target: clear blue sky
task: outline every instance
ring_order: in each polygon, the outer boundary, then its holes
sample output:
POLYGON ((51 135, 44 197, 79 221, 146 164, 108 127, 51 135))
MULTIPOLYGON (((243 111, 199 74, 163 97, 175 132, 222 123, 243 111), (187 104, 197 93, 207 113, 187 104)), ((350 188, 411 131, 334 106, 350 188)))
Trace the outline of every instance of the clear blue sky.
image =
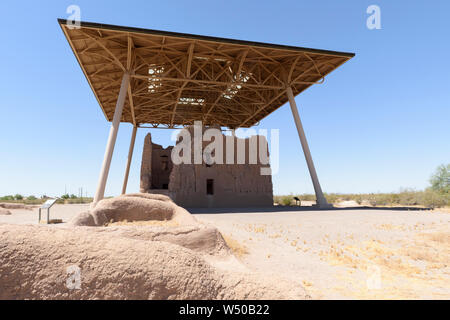
MULTIPOLYGON (((107 138, 109 127, 56 20, 67 17, 66 9, 71 3, 81 6, 81 20, 105 23, 334 50, 355 52, 357 56, 329 75, 324 84, 314 86, 296 98, 322 187, 327 192, 391 192, 403 187, 422 189, 428 185, 428 178, 437 165, 450 162, 450 68, 448 57, 450 50, 449 1, 384 1, 379 0, 327 1, 234 1, 81 1, 2 1, 0 25, 2 48, 0 52, 0 195, 20 193, 27 195, 61 195, 67 186, 67 192, 74 193, 82 186, 91 196, 95 190, 107 138), (382 30, 368 30, 366 26, 366 9, 372 3, 381 7, 382 30)), ((273 178, 275 194, 314 192, 312 186, 289 107, 285 105, 261 122, 260 128, 280 128, 280 172, 273 178)), ((120 129, 106 192, 111 195, 120 193, 132 127, 125 123, 120 129)), ((143 129, 138 133, 131 171, 128 191, 138 191, 143 138, 148 131, 143 129)), ((170 131, 155 129, 152 133, 155 141, 167 146, 170 142, 170 131)))

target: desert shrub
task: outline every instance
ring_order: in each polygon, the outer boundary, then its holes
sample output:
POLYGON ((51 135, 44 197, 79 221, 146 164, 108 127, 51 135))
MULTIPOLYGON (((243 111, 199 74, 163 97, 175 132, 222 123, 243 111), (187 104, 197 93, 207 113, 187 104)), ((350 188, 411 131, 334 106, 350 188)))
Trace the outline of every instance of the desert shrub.
POLYGON ((341 196, 340 194, 330 193, 331 194, 325 193, 324 195, 328 203, 332 203, 331 204, 339 202, 341 199, 342 201, 341 196))
POLYGON ((278 204, 279 205, 290 205, 293 200, 293 196, 291 195, 283 195, 281 196, 274 196, 274 203, 278 204))
POLYGON ((430 177, 431 188, 433 191, 441 193, 450 193, 450 164, 445 165, 443 164, 439 166, 438 166, 434 174, 430 177))
POLYGON ((279 200, 281 200, 281 204, 287 206, 291 204, 293 197, 291 196, 284 196, 279 200))
POLYGON ((14 200, 14 196, 12 195, 5 195, 7 196, 0 197, 0 200, 5 201, 9 201, 14 200))
POLYGON ((401 198, 399 194, 393 193, 392 195, 391 193, 391 198, 390 200, 391 204, 396 205, 396 204, 400 204, 401 202, 401 198))
POLYGON ((70 199, 65 200, 65 203, 72 204, 78 204, 89 203, 93 201, 93 198, 89 198, 85 197, 84 198, 80 198, 70 199))
POLYGON ((441 207, 450 206, 450 193, 445 193, 437 192, 430 188, 430 189, 425 190, 421 195, 421 202, 424 206, 434 208, 441 207))
MULTIPOLYGON (((324 194, 329 203, 337 203, 340 201, 346 201, 353 200, 360 204, 366 201, 373 206, 421 206, 429 208, 434 208, 450 206, 450 193, 437 192, 431 188, 429 188, 423 191, 418 191, 410 189, 404 189, 394 193, 382 193, 360 194, 324 194)), ((283 205, 290 205, 293 198, 293 196, 274 196, 274 202, 283 205)), ((315 195, 311 194, 303 194, 298 196, 303 201, 315 201, 315 195)))
POLYGON ((303 194, 299 196, 300 199, 306 201, 315 201, 316 199, 315 195, 311 194, 303 194))
POLYGON ((406 191, 401 191, 399 194, 399 204, 402 205, 417 205, 421 204, 421 200, 420 202, 421 196, 421 192, 414 191, 410 190, 404 190, 406 191))

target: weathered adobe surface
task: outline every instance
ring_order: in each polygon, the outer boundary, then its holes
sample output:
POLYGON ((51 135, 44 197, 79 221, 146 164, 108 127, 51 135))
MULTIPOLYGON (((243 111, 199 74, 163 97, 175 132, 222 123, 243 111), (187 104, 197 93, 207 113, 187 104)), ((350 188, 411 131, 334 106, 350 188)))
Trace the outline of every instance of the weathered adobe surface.
POLYGON ((0 295, 0 299, 304 299, 309 297, 301 285, 276 278, 268 278, 261 274, 253 274, 244 268, 231 253, 220 233, 215 227, 199 223, 185 209, 176 206, 167 196, 132 194, 100 201, 93 210, 80 214, 65 228, 42 226, 0 224, 0 295), (83 226, 79 225, 101 225, 115 219, 126 219, 131 222, 130 217, 146 220, 170 221, 177 218, 178 224, 174 227, 161 226, 149 227, 125 226, 83 226), (71 290, 67 288, 67 267, 77 265, 81 271, 81 290, 71 290), (149 207, 153 209, 146 213, 149 207))
POLYGON ((180 224, 187 225, 198 224, 191 214, 183 208, 176 205, 168 196, 157 194, 134 193, 136 194, 128 194, 99 201, 93 208, 74 217, 69 223, 71 226, 104 226, 108 223, 126 220, 131 221, 156 220, 161 221, 168 220, 172 220, 180 224))
POLYGON ((11 215, 11 212, 8 210, 4 208, 0 207, 0 215, 11 215))
POLYGON ((0 203, 0 208, 9 209, 24 209, 31 210, 38 206, 32 205, 28 205, 20 203, 0 203))
POLYGON ((101 228, 53 228, 45 226, 17 225, 1 224, 0 230, 0 299, 301 299, 307 296, 300 286, 277 279, 266 279, 259 275, 247 273, 237 273, 216 268, 194 251, 163 241, 152 241, 131 236, 120 236, 101 228), (67 277, 66 269, 73 264, 81 268, 81 290, 69 290, 66 286, 67 277))
POLYGON ((103 200, 97 203, 95 207, 74 217, 69 223, 70 226, 102 226, 113 225, 106 230, 120 235, 132 238, 152 240, 153 241, 164 241, 181 245, 187 248, 200 252, 211 254, 219 253, 227 249, 226 245, 222 237, 216 228, 199 223, 188 211, 183 208, 178 206, 168 197, 160 194, 134 193, 103 200), (162 222, 159 226, 157 225, 150 228, 144 228, 136 226, 115 226, 113 222, 119 222, 122 221, 145 221, 162 222))
MULTIPOLYGON (((273 189, 271 175, 260 174, 263 169, 270 170, 270 163, 265 163, 259 158, 265 154, 268 162, 268 146, 266 138, 260 135, 244 139, 222 134, 214 139, 214 143, 218 143, 217 148, 221 145, 223 158, 219 159, 214 155, 209 156, 219 162, 207 166, 203 159, 200 164, 194 164, 194 153, 195 143, 192 137, 189 144, 190 163, 184 163, 173 166, 170 155, 173 147, 164 149, 159 145, 153 143, 149 133, 144 139, 144 146, 142 154, 140 192, 152 192, 152 184, 162 185, 152 181, 168 181, 168 193, 175 203, 184 207, 251 207, 256 206, 269 207, 273 205, 273 189), (161 154, 166 155, 169 162, 167 170, 162 171, 161 154), (207 179, 213 182, 213 194, 207 194, 207 179), (168 177, 161 178, 165 173, 168 177)), ((194 127, 187 127, 186 130, 194 138, 194 127)), ((210 142, 202 141, 202 150, 206 150, 210 142)), ((203 126, 202 134, 208 129, 203 126)))

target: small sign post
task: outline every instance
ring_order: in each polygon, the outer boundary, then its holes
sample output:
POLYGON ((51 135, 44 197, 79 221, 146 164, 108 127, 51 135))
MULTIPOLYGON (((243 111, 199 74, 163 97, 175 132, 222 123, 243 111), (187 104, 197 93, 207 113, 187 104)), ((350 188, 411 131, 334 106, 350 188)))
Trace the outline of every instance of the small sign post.
POLYGON ((46 222, 48 225, 50 220, 49 216, 50 208, 55 204, 58 199, 59 198, 54 198, 56 199, 49 199, 45 201, 39 209, 39 221, 37 222, 41 223, 41 210, 43 209, 47 209, 47 218, 46 222))

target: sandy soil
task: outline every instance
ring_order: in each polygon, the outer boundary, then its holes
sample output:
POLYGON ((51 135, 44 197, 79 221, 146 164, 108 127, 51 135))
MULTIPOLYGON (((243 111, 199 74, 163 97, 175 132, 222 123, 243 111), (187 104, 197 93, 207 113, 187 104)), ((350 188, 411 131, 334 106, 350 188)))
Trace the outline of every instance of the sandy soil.
POLYGON ((418 299, 422 298, 439 299, 450 299, 450 214, 425 211, 370 210, 344 210, 283 212, 212 214, 197 215, 197 219, 213 223, 223 234, 236 240, 246 247, 248 254, 242 255, 241 260, 250 268, 256 271, 275 272, 293 280, 301 281, 314 299, 362 299, 366 298, 383 299, 418 299))
MULTIPOLYGON (((387 209, 367 209, 361 208, 320 211, 276 211, 280 208, 263 212, 255 210, 235 210, 231 213, 203 213, 194 215, 198 220, 213 224, 219 229, 246 267, 255 271, 276 274, 290 280, 302 283, 312 297, 316 299, 362 299, 366 298, 387 299, 396 299, 400 298, 413 299, 427 298, 434 299, 450 299, 450 214, 446 212, 414 211, 387 209)), ((11 209, 12 215, 0 216, 0 222, 20 224, 37 224, 37 210, 11 209)), ((67 221, 76 214, 87 209, 90 205, 55 205, 51 210, 50 217, 67 221)), ((51 226, 62 227, 65 223, 51 226)), ((212 210, 200 210, 206 212, 212 210)))

